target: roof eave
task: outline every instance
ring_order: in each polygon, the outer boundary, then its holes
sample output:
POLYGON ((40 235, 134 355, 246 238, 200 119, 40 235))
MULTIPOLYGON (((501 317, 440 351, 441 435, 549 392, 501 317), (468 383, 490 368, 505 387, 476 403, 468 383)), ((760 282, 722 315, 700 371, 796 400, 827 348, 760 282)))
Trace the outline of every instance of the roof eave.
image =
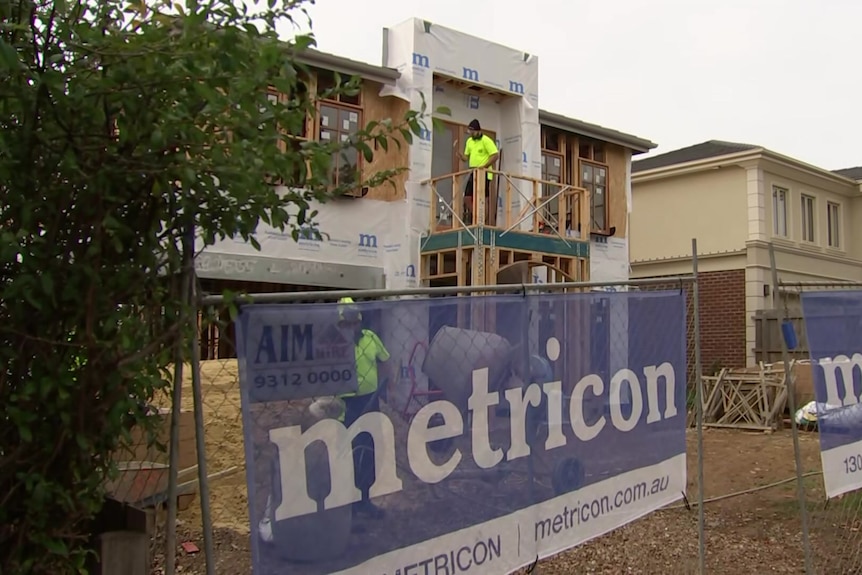
POLYGON ((567 117, 540 109, 539 114, 540 124, 546 126, 607 142, 628 148, 637 153, 645 153, 657 147, 655 143, 639 137, 567 117))
POLYGON ((645 170, 632 172, 632 182, 643 182, 692 173, 729 165, 737 165, 747 161, 768 160, 844 185, 857 185, 858 183, 851 179, 821 168, 799 161, 764 148, 756 148, 749 150, 687 162, 674 164, 645 170))
POLYGON ((696 172, 755 159, 761 156, 764 148, 757 148, 748 150, 680 163, 632 172, 632 182, 639 181, 647 181, 696 172))
POLYGON ((382 67, 351 60, 331 54, 310 49, 306 49, 296 55, 296 60, 305 65, 331 71, 341 74, 360 76, 364 79, 384 84, 393 84, 400 76, 400 72, 394 69, 382 67))
POLYGON ((836 173, 832 171, 821 168, 772 151, 764 148, 762 155, 763 157, 777 162, 789 167, 802 170, 826 179, 845 185, 849 184, 854 185, 858 184, 858 181, 836 173))

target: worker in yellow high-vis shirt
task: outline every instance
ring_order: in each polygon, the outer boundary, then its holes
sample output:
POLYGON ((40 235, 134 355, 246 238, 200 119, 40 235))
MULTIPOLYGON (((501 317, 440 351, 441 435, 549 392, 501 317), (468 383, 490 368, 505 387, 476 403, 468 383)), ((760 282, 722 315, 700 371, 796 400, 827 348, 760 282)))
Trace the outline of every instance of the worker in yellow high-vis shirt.
MULTIPOLYGON (((481 126, 478 119, 473 119, 468 126, 469 136, 465 143, 463 153, 457 150, 459 143, 457 139, 453 143, 456 152, 460 157, 462 161, 466 161, 471 169, 494 169, 500 154, 494 140, 482 132, 481 126)), ((497 211, 496 205, 491 204, 491 185, 493 178, 493 173, 489 171, 483 184, 477 186, 480 194, 484 187, 486 204, 485 217, 486 224, 493 226, 497 211)), ((473 197, 474 193, 474 171, 471 171, 464 191, 465 222, 472 226, 472 214, 474 203, 473 197)))
MULTIPOLYGON (((388 369, 378 370, 378 361, 385 364, 390 358, 390 354, 378 336, 373 330, 362 328, 362 315, 352 298, 343 298, 338 302, 339 324, 353 332, 355 347, 355 363, 358 391, 339 396, 344 402, 345 408, 339 419, 348 427, 365 413, 379 410, 379 400, 380 392, 379 388, 380 371, 388 372, 388 369)), ((369 434, 360 434, 352 443, 356 484, 362 495, 362 499, 354 505, 354 511, 378 519, 384 517, 384 511, 370 501, 369 490, 375 479, 374 460, 375 446, 369 434)))

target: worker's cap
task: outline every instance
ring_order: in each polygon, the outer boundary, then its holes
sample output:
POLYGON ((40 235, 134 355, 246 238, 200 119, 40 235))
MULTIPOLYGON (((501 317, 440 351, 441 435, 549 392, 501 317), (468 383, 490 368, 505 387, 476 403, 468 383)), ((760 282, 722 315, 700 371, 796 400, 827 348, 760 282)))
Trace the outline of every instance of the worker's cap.
POLYGON ((468 128, 471 130, 477 130, 475 131, 481 130, 481 127, 479 122, 478 119, 474 119, 469 123, 468 128))
POLYGON ((358 307, 352 298, 348 297, 343 297, 338 302, 338 307, 339 321, 361 321, 362 317, 358 307))

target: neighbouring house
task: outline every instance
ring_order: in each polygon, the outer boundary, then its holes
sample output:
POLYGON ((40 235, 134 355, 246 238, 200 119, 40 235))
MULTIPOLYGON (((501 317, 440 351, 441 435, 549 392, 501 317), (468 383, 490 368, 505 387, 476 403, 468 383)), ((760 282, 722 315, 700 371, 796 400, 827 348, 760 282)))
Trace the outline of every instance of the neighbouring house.
MULTIPOLYGON (((631 158, 656 146, 646 139, 539 109, 538 57, 415 18, 384 30, 382 67, 312 50, 300 56, 312 72, 305 82, 310 95, 320 94, 333 80, 333 73, 361 76, 363 83, 359 96, 332 101, 320 99, 301 133, 293 134, 295 141, 345 139, 371 120, 396 119, 426 103, 427 111, 448 107, 450 115, 438 115, 444 128, 425 131, 409 145, 374 150, 373 162, 366 163, 360 154, 336 165, 331 177, 358 183, 362 174, 385 168, 406 167, 410 169, 392 185, 369 190, 358 184, 355 192, 318 206, 317 227, 321 235, 302 233, 298 241, 263 224, 257 230, 260 252, 239 238, 220 241, 197 256, 196 269, 205 291, 218 292, 225 288, 252 293, 341 289, 394 289, 421 286, 459 286, 575 280, 620 281, 629 280, 628 227, 631 204, 631 158), (453 147, 463 150, 468 123, 475 117, 502 152, 492 184, 491 206, 496 206, 494 222, 479 221, 480 209, 468 220, 461 208, 467 168, 453 147)), ((215 327, 204 335, 203 358, 234 357, 231 323, 222 339, 215 327)), ((591 336, 595 349, 610 349, 609 311, 596 309, 583 316, 605 330, 591 336)), ((467 325, 469 318, 451 318, 458 325, 467 325)), ((564 329, 565 319, 558 319, 554 329, 564 329)), ((624 365, 623 346, 616 363, 624 365)))
POLYGON ((659 277, 690 273, 692 269, 691 238, 697 238, 698 256, 702 358, 705 371, 719 367, 739 367, 775 357, 774 350, 766 349, 755 317, 773 307, 773 290, 768 247, 772 241, 776 255, 776 266, 783 281, 862 281, 862 233, 850 223, 862 217, 862 167, 831 171, 777 153, 760 146, 714 140, 635 161, 632 167, 633 202, 630 251, 632 278, 659 277))

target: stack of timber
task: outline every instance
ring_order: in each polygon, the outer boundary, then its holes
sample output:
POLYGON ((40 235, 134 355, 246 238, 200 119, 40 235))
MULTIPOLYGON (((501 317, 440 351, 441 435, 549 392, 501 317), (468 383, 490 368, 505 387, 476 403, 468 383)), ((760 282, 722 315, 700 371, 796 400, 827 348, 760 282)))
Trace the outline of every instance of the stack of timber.
MULTIPOLYGON (((716 376, 703 376, 703 415, 704 427, 745 429, 750 430, 773 431, 783 425, 783 415, 787 406, 788 392, 783 363, 771 364, 761 364, 757 367, 738 369, 723 368, 716 376)), ((810 385, 810 365, 797 366, 795 361, 791 361, 790 372, 795 382, 806 378, 800 377, 801 367, 807 369, 807 381, 810 385)), ((795 396, 798 405, 802 390, 797 390, 795 396)))

